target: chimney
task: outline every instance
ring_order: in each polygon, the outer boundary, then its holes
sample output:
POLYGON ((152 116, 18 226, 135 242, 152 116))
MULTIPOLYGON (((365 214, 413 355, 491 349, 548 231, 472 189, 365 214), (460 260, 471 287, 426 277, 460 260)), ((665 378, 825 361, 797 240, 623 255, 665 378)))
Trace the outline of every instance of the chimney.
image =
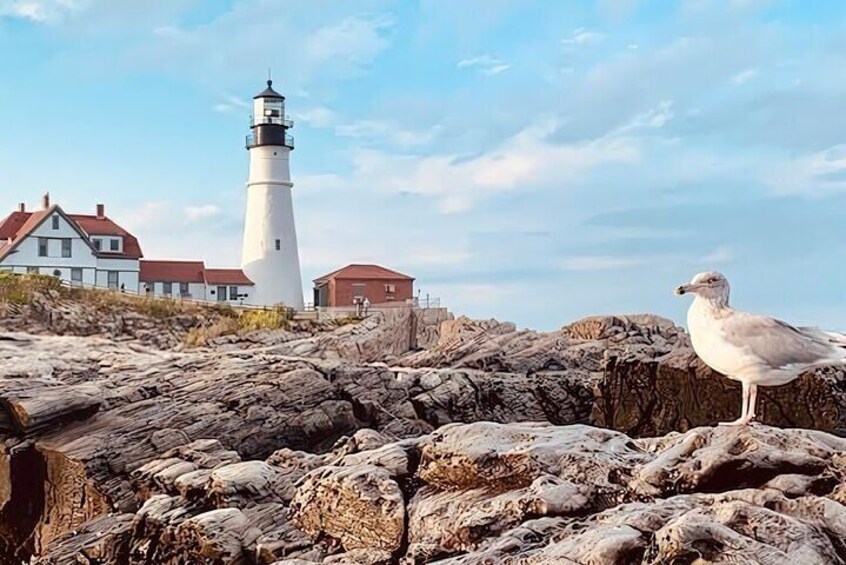
POLYGON ((26 211, 26 206, 23 202, 19 204, 19 210, 21 213, 25 213, 26 211))
POLYGON ((104 204, 97 204, 96 207, 96 217, 99 219, 104 219, 105 217, 105 208, 104 204))
POLYGON ((43 195, 42 200, 42 206, 45 210, 50 208, 50 199, 49 192, 43 195))

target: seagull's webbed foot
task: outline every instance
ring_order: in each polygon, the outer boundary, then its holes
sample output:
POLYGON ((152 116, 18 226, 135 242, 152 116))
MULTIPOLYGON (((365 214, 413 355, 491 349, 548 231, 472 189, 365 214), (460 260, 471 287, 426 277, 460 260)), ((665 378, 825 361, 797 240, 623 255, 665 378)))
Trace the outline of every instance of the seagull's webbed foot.
POLYGON ((717 426, 734 426, 745 425, 749 423, 749 417, 741 417, 736 420, 727 422, 718 422, 717 426))

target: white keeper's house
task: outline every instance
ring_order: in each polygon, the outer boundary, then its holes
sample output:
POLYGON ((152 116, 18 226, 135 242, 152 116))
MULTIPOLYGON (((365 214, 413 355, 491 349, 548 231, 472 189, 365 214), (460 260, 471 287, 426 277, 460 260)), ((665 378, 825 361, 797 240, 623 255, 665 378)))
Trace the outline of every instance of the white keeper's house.
POLYGON ((234 304, 250 304, 253 284, 240 269, 207 269, 202 261, 169 261, 145 260, 137 238, 106 216, 104 204, 98 204, 94 215, 66 213, 59 205, 50 203, 49 196, 45 194, 40 210, 29 211, 23 203, 0 222, 0 271, 53 275, 72 285, 108 288, 143 294, 223 302, 234 304))

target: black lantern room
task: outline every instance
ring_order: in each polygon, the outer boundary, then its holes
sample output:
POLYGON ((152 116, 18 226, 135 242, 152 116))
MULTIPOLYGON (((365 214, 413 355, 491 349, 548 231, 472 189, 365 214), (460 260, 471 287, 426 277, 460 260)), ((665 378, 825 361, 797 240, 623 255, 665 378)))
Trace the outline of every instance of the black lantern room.
POLYGON ((251 133, 247 136, 246 143, 247 149, 264 146, 275 146, 286 147, 290 149, 294 149, 294 141, 292 136, 288 135, 288 129, 293 128, 293 123, 285 114, 285 97, 275 91, 272 87, 272 80, 268 80, 266 88, 254 97, 254 111, 251 121, 251 133))

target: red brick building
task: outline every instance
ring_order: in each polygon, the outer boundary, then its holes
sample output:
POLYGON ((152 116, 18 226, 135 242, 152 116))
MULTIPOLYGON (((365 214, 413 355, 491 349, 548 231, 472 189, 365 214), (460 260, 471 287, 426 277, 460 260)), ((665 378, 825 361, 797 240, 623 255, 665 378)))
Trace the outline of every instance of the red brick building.
POLYGON ((352 306, 366 298, 374 305, 390 303, 403 303, 413 298, 414 278, 378 265, 352 264, 314 280, 314 306, 335 307, 352 306))

